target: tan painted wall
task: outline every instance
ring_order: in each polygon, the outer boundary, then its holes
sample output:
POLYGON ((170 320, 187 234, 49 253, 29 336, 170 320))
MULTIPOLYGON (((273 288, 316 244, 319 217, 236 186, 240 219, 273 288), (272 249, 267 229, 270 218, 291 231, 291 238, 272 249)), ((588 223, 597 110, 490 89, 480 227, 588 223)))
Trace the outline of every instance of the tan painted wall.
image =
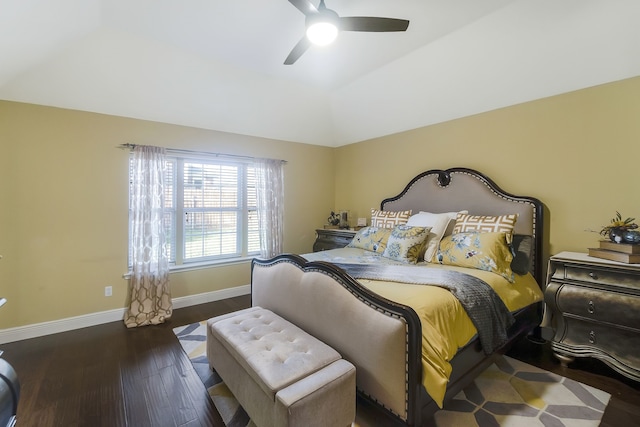
POLYGON ((549 250, 552 254, 563 250, 582 251, 597 245, 599 235, 584 230, 598 230, 609 222, 617 210, 625 216, 640 218, 640 154, 640 77, 578 91, 359 143, 339 148, 336 152, 336 205, 350 209, 353 217, 370 215, 370 207, 378 208, 381 200, 399 194, 412 177, 425 170, 467 166, 485 173, 507 192, 537 197, 547 206, 549 213, 549 250))
MULTIPOLYGON (((285 142, 125 118, 10 102, 0 101, 0 254, 4 256, 0 263, 0 295, 10 301, 0 311, 0 329, 48 321, 124 307, 128 282, 121 278, 127 269, 127 175, 128 153, 115 147, 124 142, 261 157, 281 158, 288 161, 285 167, 286 208, 285 223, 285 251, 301 253, 311 251, 316 227, 323 223, 334 202, 333 169, 333 148, 285 142), (113 286, 113 297, 104 297, 104 288, 107 284, 113 286)), ((171 274, 172 296, 180 297, 249 284, 250 263, 171 274)))

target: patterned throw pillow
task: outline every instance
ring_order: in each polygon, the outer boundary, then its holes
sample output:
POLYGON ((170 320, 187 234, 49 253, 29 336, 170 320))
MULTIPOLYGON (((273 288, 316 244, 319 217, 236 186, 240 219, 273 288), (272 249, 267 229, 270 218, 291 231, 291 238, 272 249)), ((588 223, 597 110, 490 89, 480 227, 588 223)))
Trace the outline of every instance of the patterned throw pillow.
POLYGON ((512 235, 518 214, 513 214, 496 216, 480 215, 472 215, 459 213, 457 216, 455 226, 453 230, 453 234, 465 232, 477 231, 480 232, 505 232, 512 235))
POLYGON ((383 254, 389 238, 393 229, 391 228, 365 227, 358 231, 351 242, 346 247, 358 248, 377 253, 383 254))
POLYGON ((440 244, 437 255, 437 259, 440 264, 464 267, 494 272, 513 283, 515 280, 511 265, 513 257, 510 247, 507 241, 508 233, 502 232, 495 232, 483 233, 474 231, 466 233, 459 233, 444 237, 440 244))
POLYGON ((420 257, 423 252, 425 243, 430 231, 430 227, 415 227, 404 225, 398 225, 392 230, 387 242, 386 248, 384 251, 383 256, 388 258, 406 263, 417 263, 420 257))
POLYGON ((432 213, 423 211, 411 216, 406 224, 412 226, 417 226, 430 227, 431 229, 425 248, 424 256, 421 256, 425 262, 436 262, 435 257, 439 244, 443 236, 450 234, 454 226, 456 218, 459 213, 468 213, 468 211, 464 210, 459 212, 432 213))
POLYGON ((384 211, 373 209, 371 209, 371 227, 388 228, 392 228, 398 225, 402 225, 406 223, 413 212, 411 210, 403 211, 384 211))

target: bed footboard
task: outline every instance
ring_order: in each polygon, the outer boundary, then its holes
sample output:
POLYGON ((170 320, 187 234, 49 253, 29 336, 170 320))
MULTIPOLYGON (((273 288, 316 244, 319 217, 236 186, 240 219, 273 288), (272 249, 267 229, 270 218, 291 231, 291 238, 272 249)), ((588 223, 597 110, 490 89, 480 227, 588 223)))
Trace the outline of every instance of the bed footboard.
POLYGON ((306 262, 301 256, 285 254, 269 260, 254 260, 252 264, 252 305, 269 309, 300 327, 337 350, 345 358, 356 366, 356 381, 359 394, 388 412, 396 419, 408 425, 420 425, 420 394, 422 373, 421 360, 421 335, 419 318, 411 308, 389 301, 371 293, 335 266, 322 262, 306 262))

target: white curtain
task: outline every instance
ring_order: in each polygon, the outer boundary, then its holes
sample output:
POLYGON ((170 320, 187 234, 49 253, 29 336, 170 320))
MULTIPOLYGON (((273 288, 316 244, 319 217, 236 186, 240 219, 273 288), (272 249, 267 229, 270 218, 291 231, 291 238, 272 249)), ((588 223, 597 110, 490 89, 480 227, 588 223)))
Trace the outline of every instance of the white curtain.
POLYGON ((132 270, 130 282, 130 304, 124 319, 127 328, 162 323, 172 315, 172 303, 169 285, 169 263, 166 248, 163 220, 164 194, 165 149, 149 146, 135 146, 133 153, 133 166, 131 197, 131 222, 132 270))
POLYGON ((255 163, 256 171, 256 177, 258 212, 258 219, 259 223, 261 256, 263 258, 270 258, 281 253, 283 249, 283 226, 284 204, 284 184, 283 163, 281 160, 267 159, 256 159, 255 163))

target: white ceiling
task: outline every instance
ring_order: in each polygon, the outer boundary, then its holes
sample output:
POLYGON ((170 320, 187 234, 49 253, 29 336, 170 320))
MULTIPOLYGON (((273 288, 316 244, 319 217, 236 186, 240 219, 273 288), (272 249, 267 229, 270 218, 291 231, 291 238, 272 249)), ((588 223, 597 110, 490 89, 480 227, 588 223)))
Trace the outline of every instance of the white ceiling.
POLYGON ((282 63, 304 32, 304 16, 286 0, 0 0, 0 99, 34 103, 320 145, 339 146, 578 89, 640 75, 640 0, 326 0, 327 6, 342 16, 376 16, 410 19, 409 31, 397 33, 342 32, 333 46, 309 49, 292 67, 282 63))

